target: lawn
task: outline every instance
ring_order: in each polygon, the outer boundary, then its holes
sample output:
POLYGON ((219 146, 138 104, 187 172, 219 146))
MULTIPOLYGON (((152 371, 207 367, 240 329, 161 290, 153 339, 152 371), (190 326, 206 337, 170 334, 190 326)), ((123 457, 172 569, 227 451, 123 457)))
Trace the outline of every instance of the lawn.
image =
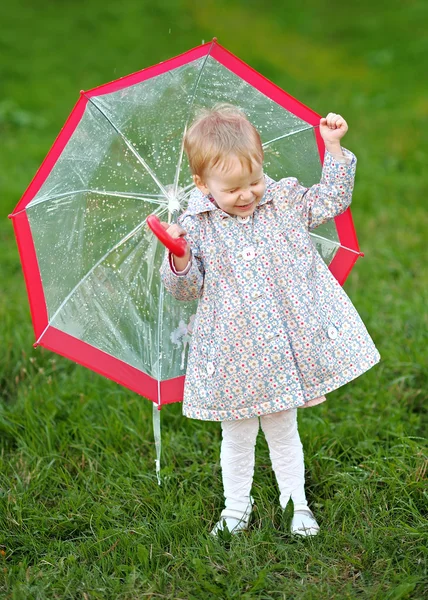
POLYGON ((319 2, 211 0, 195 4, 187 0, 124 0, 116 3, 19 0, 3 5, 0 44, 0 186, 1 190, 0 333, 0 597, 7 599, 130 599, 140 598, 201 599, 301 599, 310 600, 366 598, 388 600, 421 599, 427 596, 426 407, 428 384, 428 276, 426 266, 428 164, 426 70, 428 5, 421 0, 347 3, 334 0, 324 7, 319 2), (89 89, 185 51, 213 37, 257 70, 319 113, 343 113, 351 128, 343 144, 359 157, 352 212, 364 258, 359 260, 344 286, 383 356, 380 364, 355 381, 329 395, 327 403, 299 413, 299 429, 304 448, 308 499, 322 530, 316 538, 293 538, 289 533, 291 505, 282 516, 265 440, 258 438, 253 494, 256 507, 249 532, 239 537, 217 541, 208 535, 222 508, 219 424, 185 419, 178 404, 162 409, 162 486, 156 483, 151 402, 43 348, 33 349, 34 338, 25 286, 11 224, 7 217, 27 187, 83 89, 89 89))

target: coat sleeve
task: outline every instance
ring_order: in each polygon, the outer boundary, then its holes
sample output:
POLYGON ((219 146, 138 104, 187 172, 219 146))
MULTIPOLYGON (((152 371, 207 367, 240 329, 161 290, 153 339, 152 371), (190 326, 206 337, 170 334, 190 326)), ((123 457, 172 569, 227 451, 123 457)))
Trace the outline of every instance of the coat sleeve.
POLYGON ((179 224, 187 231, 186 238, 191 248, 191 254, 190 265, 182 272, 177 273, 173 265, 171 253, 166 252, 160 271, 161 279, 166 288, 177 300, 184 301, 194 300, 200 298, 203 288, 205 272, 199 249, 199 225, 197 217, 192 217, 185 214, 179 220, 179 224))
POLYGON ((320 183, 316 184, 309 188, 302 186, 296 178, 287 178, 282 181, 289 206, 293 206, 301 215, 309 230, 312 230, 324 223, 329 221, 346 210, 351 204, 355 173, 357 160, 354 154, 348 150, 342 148, 345 159, 338 160, 326 150, 320 183))

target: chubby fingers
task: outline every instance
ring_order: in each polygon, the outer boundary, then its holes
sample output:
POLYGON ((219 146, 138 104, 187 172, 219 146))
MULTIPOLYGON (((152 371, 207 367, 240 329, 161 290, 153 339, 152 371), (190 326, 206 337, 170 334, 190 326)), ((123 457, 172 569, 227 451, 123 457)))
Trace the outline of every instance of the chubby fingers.
POLYGON ((339 114, 334 113, 330 112, 325 118, 321 118, 320 125, 326 126, 330 129, 334 130, 335 129, 340 129, 347 130, 348 126, 344 118, 339 114))
POLYGON ((187 233, 180 225, 176 224, 170 224, 165 222, 161 222, 161 225, 172 238, 177 238, 184 237, 187 233))

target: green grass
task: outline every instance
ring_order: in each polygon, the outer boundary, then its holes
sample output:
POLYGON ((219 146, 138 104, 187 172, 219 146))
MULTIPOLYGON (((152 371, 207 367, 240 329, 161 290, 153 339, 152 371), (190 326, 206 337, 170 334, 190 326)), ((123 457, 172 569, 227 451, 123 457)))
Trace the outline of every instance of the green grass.
POLYGON ((67 3, 22 0, 2 6, 2 32, 0 42, 0 173, 1 201, 0 382, 0 596, 5 599, 192 598, 328 599, 369 598, 386 600, 421 599, 428 594, 426 505, 427 293, 426 247, 428 175, 426 68, 428 7, 421 1, 322 3, 222 0, 204 2, 128 0, 109 4, 96 1, 67 3), (257 504, 250 531, 240 537, 218 541, 207 535, 223 507, 219 464, 220 426, 184 419, 178 404, 163 409, 162 487, 156 483, 150 402, 44 349, 32 349, 33 335, 25 288, 11 225, 6 219, 29 183, 82 90, 87 89, 178 54, 214 36, 230 50, 318 112, 340 111, 351 125, 345 144, 357 154, 359 160, 352 212, 365 258, 358 262, 345 287, 381 352, 382 362, 364 376, 329 395, 327 403, 299 413, 299 427, 305 451, 308 498, 323 531, 314 539, 293 539, 288 532, 291 505, 282 517, 265 441, 259 437, 253 495, 257 504))

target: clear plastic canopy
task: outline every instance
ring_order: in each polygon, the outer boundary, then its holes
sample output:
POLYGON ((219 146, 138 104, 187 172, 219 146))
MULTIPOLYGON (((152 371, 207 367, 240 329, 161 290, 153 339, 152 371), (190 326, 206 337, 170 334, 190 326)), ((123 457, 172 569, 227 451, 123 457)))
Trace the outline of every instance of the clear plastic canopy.
MULTIPOLYGON (((159 274, 165 250, 145 224, 146 217, 155 212, 162 220, 170 221, 183 211, 193 188, 189 167, 183 150, 183 136, 199 107, 210 107, 219 102, 227 102, 241 107, 260 133, 265 151, 265 172, 274 180, 293 175, 306 187, 320 181, 321 162, 313 125, 278 103, 209 54, 200 57, 130 85, 118 86, 114 90, 87 93, 85 107, 78 122, 37 192, 25 208, 37 258, 47 311, 47 325, 38 335, 39 344, 51 326, 107 354, 158 381, 184 376, 196 302, 180 303, 164 291, 159 274)), ((315 230, 313 239, 326 263, 330 263, 339 245, 338 235, 333 221, 315 230)), ((158 396, 159 405, 169 400, 158 396)))

